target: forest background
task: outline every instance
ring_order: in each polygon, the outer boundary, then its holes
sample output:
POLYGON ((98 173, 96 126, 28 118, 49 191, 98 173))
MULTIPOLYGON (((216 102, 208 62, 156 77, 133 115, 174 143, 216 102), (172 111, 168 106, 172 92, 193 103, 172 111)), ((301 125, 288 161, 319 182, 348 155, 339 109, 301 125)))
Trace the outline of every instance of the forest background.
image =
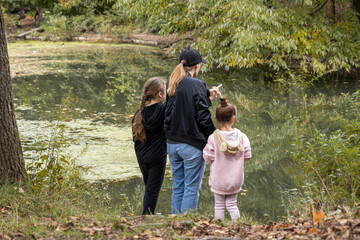
MULTIPOLYGON (((177 38, 165 46, 169 54, 176 55, 182 49, 190 44, 205 56, 208 63, 204 69, 206 71, 215 68, 249 68, 261 66, 266 70, 268 79, 279 83, 279 87, 296 94, 301 101, 301 111, 296 117, 283 114, 288 118, 292 118, 296 127, 293 144, 292 156, 302 172, 298 174, 298 184, 303 190, 294 203, 300 213, 295 215, 308 212, 308 207, 320 201, 328 212, 336 210, 341 206, 346 206, 346 212, 352 216, 359 214, 360 182, 360 101, 359 84, 360 28, 360 3, 355 0, 257 0, 253 1, 207 0, 188 1, 140 0, 135 1, 127 0, 58 0, 18 0, 8 1, 0 0, 5 21, 5 29, 8 36, 18 34, 24 31, 24 26, 19 23, 25 20, 32 22, 28 27, 40 26, 44 31, 30 33, 33 38, 41 37, 46 40, 70 40, 82 36, 100 36, 110 38, 115 42, 124 42, 135 34, 154 34, 164 36, 176 34, 177 38), (347 76, 355 81, 356 91, 336 99, 333 106, 339 113, 346 108, 346 114, 337 114, 330 117, 331 127, 322 130, 318 129, 319 120, 312 114, 313 106, 307 104, 305 89, 321 79, 333 79, 339 76, 347 76)), ((30 187, 35 192, 41 189, 49 189, 52 195, 55 189, 63 193, 68 189, 57 179, 64 165, 68 166, 66 159, 57 166, 42 172, 44 180, 51 174, 53 181, 40 181, 37 190, 30 187), (56 184, 63 188, 55 188, 56 184)), ((77 189, 74 185, 87 185, 78 177, 79 172, 69 175, 68 183, 77 180, 76 184, 68 184, 73 189, 77 189)), ((20 191, 7 184, 1 190, 9 193, 8 200, 20 191)), ((47 193, 41 204, 43 211, 47 211, 60 202, 46 205, 49 201, 47 193)), ((14 204, 4 198, 2 203, 3 211, 9 212, 7 207, 14 204)), ((77 194, 90 194, 79 187, 77 194)), ((22 200, 21 206, 27 207, 28 200, 22 200)), ((14 221, 13 231, 17 226, 14 221)), ((67 178, 60 181, 66 182, 67 178)))

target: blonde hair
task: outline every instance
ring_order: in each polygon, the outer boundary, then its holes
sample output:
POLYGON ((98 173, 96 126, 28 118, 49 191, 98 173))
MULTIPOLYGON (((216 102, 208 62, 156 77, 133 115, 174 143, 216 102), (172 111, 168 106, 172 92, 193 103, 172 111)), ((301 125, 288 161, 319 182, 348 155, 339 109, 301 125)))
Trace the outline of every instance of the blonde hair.
POLYGON ((185 63, 186 65, 186 60, 181 60, 181 62, 176 66, 171 75, 170 78, 167 92, 169 96, 174 96, 177 88, 180 83, 186 76, 194 67, 195 66, 184 66, 185 63))
POLYGON ((144 87, 142 93, 141 102, 140 104, 139 111, 136 115, 132 127, 133 136, 138 140, 143 143, 146 139, 146 133, 145 128, 142 121, 143 120, 142 111, 144 110, 146 102, 156 98, 158 93, 163 91, 165 84, 166 80, 160 77, 154 77, 149 79, 148 79, 144 85, 144 87))

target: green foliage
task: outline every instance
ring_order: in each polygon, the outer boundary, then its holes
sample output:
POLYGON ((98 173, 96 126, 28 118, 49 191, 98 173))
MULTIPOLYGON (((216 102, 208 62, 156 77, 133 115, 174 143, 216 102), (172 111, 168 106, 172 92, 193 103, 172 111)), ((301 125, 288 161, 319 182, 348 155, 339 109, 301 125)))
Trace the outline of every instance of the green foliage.
MULTIPOLYGON (((46 1, 40 0, 15 1, 17 5, 26 4, 45 7, 51 14, 43 25, 47 32, 63 39, 67 39, 87 33, 93 33, 106 35, 121 36, 127 33, 121 25, 133 22, 144 29, 154 33, 166 34, 177 33, 189 33, 197 40, 193 47, 198 48, 206 57, 208 64, 204 66, 204 70, 216 67, 225 67, 248 68, 258 65, 266 66, 270 71, 278 73, 274 77, 282 83, 299 84, 303 86, 330 72, 342 70, 350 71, 353 67, 359 67, 360 44, 358 40, 360 36, 360 24, 356 12, 351 8, 352 0, 336 0, 336 10, 334 15, 330 0, 323 6, 324 1, 316 0, 297 1, 229 0, 171 1, 159 0, 87 0, 83 1, 77 0, 46 1)), ((170 52, 176 52, 187 43, 181 42, 180 47, 170 52)), ((8 5, 11 1, 5 1, 8 5)))
POLYGON ((42 24, 42 27, 45 29, 46 35, 59 37, 60 39, 67 40, 71 40, 72 36, 73 36, 77 33, 72 22, 68 17, 64 16, 49 15, 45 17, 46 21, 46 24, 42 24))
POLYGON ((33 147, 33 157, 27 165, 27 170, 30 175, 30 180, 35 191, 40 191, 44 190, 50 193, 59 193, 65 191, 69 191, 73 193, 77 191, 81 191, 84 186, 88 184, 83 178, 83 174, 88 170, 76 165, 76 157, 67 154, 66 149, 71 142, 65 136, 66 126, 60 120, 67 120, 67 115, 63 110, 70 106, 72 103, 72 91, 71 90, 62 98, 62 104, 56 112, 57 120, 48 124, 47 129, 51 130, 49 134, 37 139, 38 143, 35 143, 33 147))
POLYGON ((300 117, 295 121, 298 127, 293 145, 292 154, 302 172, 298 173, 300 185, 304 186, 309 198, 314 199, 318 198, 324 201, 330 207, 334 207, 338 204, 346 204, 350 205, 355 201, 360 201, 360 124, 360 93, 359 91, 351 95, 345 94, 332 100, 335 109, 335 113, 328 121, 330 126, 333 121, 339 128, 329 132, 324 129, 318 129, 315 122, 321 119, 316 120, 310 111, 315 105, 307 106, 304 117, 300 117))
POLYGON ((63 40, 72 40, 72 37, 81 36, 85 34, 100 34, 104 36, 111 36, 115 38, 120 38, 127 34, 128 31, 126 26, 121 25, 123 22, 123 18, 110 12, 104 12, 103 14, 95 15, 97 14, 69 15, 64 15, 60 13, 56 14, 49 14, 44 17, 44 20, 41 25, 45 30, 45 35, 48 35, 50 37, 58 37, 63 40))
POLYGON ((103 14, 108 11, 111 11, 113 4, 115 4, 110 1, 102 0, 59 0, 55 6, 51 9, 53 13, 58 14, 69 16, 83 15, 88 16, 103 14))
MULTIPOLYGON (((299 74, 305 82, 311 82, 318 77, 327 73, 343 69, 347 71, 354 67, 359 67, 360 44, 358 40, 360 36, 360 26, 357 14, 351 7, 352 1, 348 0, 337 0, 335 15, 329 0, 324 6, 322 1, 317 0, 297 1, 229 0, 171 1, 159 0, 87 0, 83 1, 77 0, 46 1, 40 0, 15 1, 17 5, 29 4, 46 8, 52 15, 44 25, 46 31, 56 33, 64 39, 85 33, 93 33, 108 34, 116 36, 123 35, 124 31, 118 31, 119 25, 134 22, 139 26, 151 32, 165 34, 190 32, 197 41, 193 47, 197 48, 206 56, 208 63, 204 69, 226 66, 240 68, 248 68, 258 65, 264 65, 272 71, 277 73, 276 78, 283 82, 292 82, 299 74)), ((9 5, 15 5, 10 1, 3 1, 9 5)))
POLYGON ((42 141, 37 147, 35 155, 37 157, 27 165, 27 170, 30 174, 30 178, 33 184, 34 188, 38 190, 45 189, 49 190, 51 192, 55 191, 60 192, 64 185, 67 190, 76 191, 76 185, 82 181, 80 168, 75 165, 74 159, 72 159, 67 154, 63 153, 66 147, 67 143, 64 137, 64 132, 65 126, 59 123, 52 125, 50 138, 46 141, 42 141))
POLYGON ((17 25, 19 21, 19 16, 17 15, 13 15, 5 13, 3 13, 5 31, 8 33, 12 33, 16 32, 17 25))
POLYGON ((57 0, 0 0, 1 5, 5 8, 7 12, 11 12, 16 9, 26 7, 30 7, 33 12, 36 8, 36 7, 45 8, 49 10, 51 10, 61 1, 57 0))
POLYGON ((140 86, 139 82, 135 82, 130 80, 130 73, 122 72, 116 79, 112 79, 107 81, 107 88, 105 91, 106 100, 107 102, 111 102, 115 100, 116 96, 122 94, 127 97, 126 105, 125 110, 126 108, 126 114, 132 116, 132 115, 138 108, 139 103, 140 99, 139 97, 135 97, 136 89, 141 89, 140 86))
POLYGON ((117 5, 120 12, 150 31, 166 34, 177 32, 184 33, 190 31, 198 41, 195 45, 207 58, 207 67, 219 67, 223 66, 247 68, 257 65, 265 65, 274 71, 279 71, 279 77, 283 77, 282 71, 299 71, 309 73, 307 79, 311 81, 314 75, 320 76, 329 72, 344 69, 349 71, 352 67, 359 66, 360 43, 355 40, 360 38, 360 25, 355 13, 349 6, 349 1, 340 1, 336 4, 342 7, 341 19, 335 20, 331 13, 331 9, 326 8, 314 13, 314 9, 319 6, 320 1, 271 1, 271 8, 262 1, 245 0, 239 1, 229 0, 213 1, 215 0, 186 1, 142 0, 138 1, 118 0, 117 5))

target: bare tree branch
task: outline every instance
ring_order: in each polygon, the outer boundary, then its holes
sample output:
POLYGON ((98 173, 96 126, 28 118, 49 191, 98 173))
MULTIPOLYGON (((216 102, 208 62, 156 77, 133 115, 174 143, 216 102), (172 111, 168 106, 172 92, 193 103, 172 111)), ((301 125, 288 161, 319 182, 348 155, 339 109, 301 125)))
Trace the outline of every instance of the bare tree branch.
POLYGON ((327 4, 329 0, 326 0, 318 9, 314 10, 311 14, 312 15, 319 11, 327 4))

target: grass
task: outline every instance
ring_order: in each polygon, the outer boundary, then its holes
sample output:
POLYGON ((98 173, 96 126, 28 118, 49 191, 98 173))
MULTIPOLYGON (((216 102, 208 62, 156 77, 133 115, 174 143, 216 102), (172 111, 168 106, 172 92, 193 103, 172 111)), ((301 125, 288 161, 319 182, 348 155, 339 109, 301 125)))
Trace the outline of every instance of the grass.
MULTIPOLYGON (((11 236, 18 231, 27 236, 33 235, 37 237, 48 235, 50 230, 61 230, 63 225, 65 226, 74 219, 90 219, 96 221, 108 221, 120 219, 120 212, 123 212, 120 205, 117 209, 107 207, 107 200, 101 195, 95 192, 90 185, 83 185, 83 188, 72 191, 69 189, 64 189, 57 192, 51 193, 46 190, 36 190, 28 183, 20 185, 5 184, 0 189, 0 205, 2 212, 0 215, 0 233, 11 236)), ((81 234, 81 232, 75 231, 62 231, 68 234, 81 234)))
POLYGON ((175 239, 186 237, 192 237, 198 235, 209 235, 213 234, 232 235, 240 234, 238 230, 239 226, 248 226, 243 221, 236 224, 230 221, 222 222, 196 214, 160 216, 162 215, 146 216, 133 216, 121 205, 115 208, 107 206, 107 201, 102 194, 90 193, 93 189, 88 185, 73 192, 68 189, 61 191, 50 193, 47 191, 35 190, 29 182, 21 185, 6 184, 0 187, 0 206, 1 210, 0 219, 0 238, 43 238, 82 239, 88 237, 99 239, 108 238, 115 239, 130 238, 134 239, 139 238, 152 238, 175 239), (214 232, 217 228, 218 233, 214 232))

